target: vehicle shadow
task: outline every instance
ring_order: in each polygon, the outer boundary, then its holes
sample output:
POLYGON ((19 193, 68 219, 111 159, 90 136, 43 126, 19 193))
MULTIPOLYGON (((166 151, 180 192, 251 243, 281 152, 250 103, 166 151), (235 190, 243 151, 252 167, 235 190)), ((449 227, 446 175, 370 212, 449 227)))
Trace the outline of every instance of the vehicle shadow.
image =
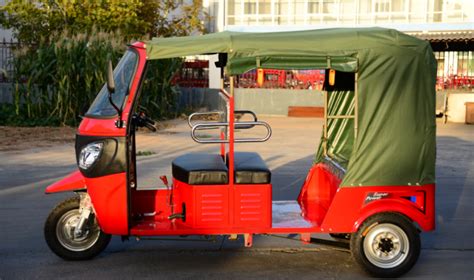
POLYGON ((313 164, 314 159, 314 155, 310 155, 287 163, 281 166, 271 170, 272 174, 272 190, 273 200, 296 200, 302 186, 305 180, 309 170, 313 164))
POLYGON ((474 205, 472 202, 474 198, 474 141, 466 141, 457 137, 447 136, 437 136, 436 186, 436 231, 424 234, 422 248, 463 250, 470 249, 474 249, 474 244, 467 238, 474 230, 474 205))

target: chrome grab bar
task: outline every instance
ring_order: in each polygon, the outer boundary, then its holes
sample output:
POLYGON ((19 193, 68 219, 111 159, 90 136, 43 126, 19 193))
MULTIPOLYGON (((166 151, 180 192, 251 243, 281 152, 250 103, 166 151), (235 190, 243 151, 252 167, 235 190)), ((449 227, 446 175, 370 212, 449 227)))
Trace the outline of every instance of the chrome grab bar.
MULTIPOLYGON (((191 114, 188 118, 188 124, 191 129, 194 125, 192 119, 197 116, 216 115, 220 117, 225 113, 221 111, 213 111, 211 112, 196 112, 191 114)), ((250 114, 253 118, 253 122, 257 122, 258 120, 256 115, 253 111, 247 110, 235 110, 233 115, 237 114, 241 114, 242 116, 246 114, 250 114)), ((234 122, 239 124, 234 127, 237 129, 249 129, 254 127, 254 125, 245 125, 241 124, 243 122, 238 122, 236 121, 234 122)))
MULTIPOLYGON (((253 122, 257 122, 258 120, 256 115, 253 111, 247 110, 235 110, 234 112, 234 116, 237 114, 241 114, 243 117, 245 114, 249 114, 253 116, 253 122)), ((237 125, 236 124, 235 129, 249 129, 254 127, 254 125, 244 125, 240 124, 243 122, 238 122, 237 120, 235 122, 237 125)))
POLYGON ((188 118, 188 126, 192 128, 195 124, 192 123, 192 121, 193 117, 197 116, 212 115, 219 115, 219 117, 225 114, 221 111, 213 111, 211 112, 196 112, 191 114, 188 118))
POLYGON ((239 125, 252 127, 257 126, 263 126, 267 129, 267 133, 265 137, 261 138, 248 138, 234 139, 235 144, 236 143, 241 143, 260 142, 264 142, 271 138, 272 132, 272 130, 269 124, 265 122, 261 121, 256 121, 252 122, 242 122, 236 123, 234 124, 234 128, 239 125))
MULTIPOLYGON (((202 130, 213 129, 219 127, 228 127, 230 123, 224 122, 215 122, 211 123, 199 123, 194 125, 191 130, 191 137, 195 142, 200 143, 206 144, 211 143, 229 143, 229 139, 200 139, 194 134, 198 130, 202 130)), ((234 128, 239 125, 250 126, 263 126, 267 129, 267 133, 265 137, 261 138, 248 138, 234 139, 234 143, 242 143, 261 142, 265 142, 271 137, 272 133, 271 127, 268 123, 260 121, 253 122, 244 122, 234 123, 234 128)))

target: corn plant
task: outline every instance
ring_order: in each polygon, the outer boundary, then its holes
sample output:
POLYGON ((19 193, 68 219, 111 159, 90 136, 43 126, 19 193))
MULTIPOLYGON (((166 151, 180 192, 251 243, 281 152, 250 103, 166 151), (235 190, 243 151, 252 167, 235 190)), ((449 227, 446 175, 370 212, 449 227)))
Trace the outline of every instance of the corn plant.
POLYGON ((57 36, 57 41, 46 43, 41 43, 37 46, 23 49, 17 51, 14 63, 15 67, 15 111, 17 115, 23 115, 30 119, 45 119, 63 125, 73 125, 77 124, 79 116, 84 113, 105 81, 105 70, 109 59, 116 63, 125 49, 122 39, 118 33, 107 33, 95 31, 90 34, 82 34, 70 35, 66 32, 57 36))
POLYGON ((180 113, 177 109, 177 98, 179 95, 179 89, 173 82, 175 73, 181 68, 183 60, 179 59, 162 59, 158 60, 153 60, 148 62, 145 78, 143 82, 142 94, 140 104, 146 107, 149 115, 156 119, 165 119, 177 117, 180 113))

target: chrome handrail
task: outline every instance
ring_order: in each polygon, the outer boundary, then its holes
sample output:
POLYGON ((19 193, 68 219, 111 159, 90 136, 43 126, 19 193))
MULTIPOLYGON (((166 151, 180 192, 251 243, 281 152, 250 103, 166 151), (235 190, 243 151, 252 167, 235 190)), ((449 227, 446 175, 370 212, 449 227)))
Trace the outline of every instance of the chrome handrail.
POLYGON ((192 122, 192 118, 196 116, 211 115, 217 115, 221 116, 224 115, 224 112, 220 111, 214 111, 210 112, 196 112, 191 114, 188 118, 188 126, 192 128, 194 126, 192 122))
MULTIPOLYGON (((188 126, 192 128, 194 124, 193 124, 192 120, 195 116, 216 115, 217 115, 221 116, 225 114, 223 111, 212 111, 210 112, 196 112, 191 114, 188 118, 188 126)), ((236 110, 235 109, 234 114, 239 114, 243 115, 248 114, 252 115, 253 119, 253 123, 254 122, 258 121, 256 113, 252 111, 248 110, 236 110)), ((254 127, 254 125, 242 125, 242 122, 239 122, 235 121, 236 124, 240 124, 235 126, 236 129, 249 129, 254 127)))
POLYGON ((267 134, 265 137, 261 138, 248 138, 234 139, 235 144, 236 143, 241 143, 260 142, 264 142, 268 140, 271 136, 272 134, 272 130, 269 124, 265 122, 259 121, 256 121, 252 122, 243 122, 235 123, 234 126, 235 127, 239 125, 246 126, 252 126, 250 127, 259 126, 264 126, 267 130, 267 134))
MULTIPOLYGON (((228 127, 230 123, 224 122, 214 122, 212 123, 199 123, 194 125, 191 130, 191 137, 195 142, 204 144, 215 143, 229 143, 229 139, 200 139, 194 134, 198 130, 202 130, 213 129, 219 127, 228 127)), ((240 124, 250 126, 263 126, 267 129, 267 133, 265 137, 261 138, 250 138, 234 139, 234 143, 242 143, 261 142, 265 142, 271 137, 272 133, 271 127, 268 123, 260 121, 254 122, 244 122, 234 123, 234 127, 240 124)))
MULTIPOLYGON (((258 121, 256 113, 252 111, 248 110, 235 110, 234 113, 234 117, 236 113, 237 114, 241 114, 243 116, 247 114, 253 115, 252 116, 253 118, 253 122, 257 122, 258 121)), ((242 122, 235 121, 236 124, 239 124, 234 127, 237 129, 250 129, 254 127, 254 125, 250 125, 250 126, 241 124, 242 122)))

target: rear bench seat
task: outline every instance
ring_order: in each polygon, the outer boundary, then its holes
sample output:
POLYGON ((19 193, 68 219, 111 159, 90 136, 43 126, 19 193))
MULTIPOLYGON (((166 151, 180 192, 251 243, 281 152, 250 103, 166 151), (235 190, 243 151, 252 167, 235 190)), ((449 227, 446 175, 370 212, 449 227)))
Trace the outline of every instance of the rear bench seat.
POLYGON ((228 184, 228 169, 221 156, 216 154, 198 153, 189 153, 176 158, 172 163, 172 172, 173 178, 185 183, 192 185, 211 185, 228 184))
MULTIPOLYGON (((176 158, 172 163, 172 172, 173 178, 185 183, 192 185, 211 185, 228 184, 228 168, 224 162, 222 156, 216 154, 198 153, 189 153, 176 158)), ((271 173, 267 166, 259 154, 252 152, 234 152, 234 174, 236 184, 269 184, 271 181, 271 173)))
MULTIPOLYGON (((258 153, 252 152, 234 152, 234 163, 235 184, 269 184, 271 181, 271 173, 265 162, 263 160, 258 153)), ((228 153, 227 156, 228 159, 228 153)))

